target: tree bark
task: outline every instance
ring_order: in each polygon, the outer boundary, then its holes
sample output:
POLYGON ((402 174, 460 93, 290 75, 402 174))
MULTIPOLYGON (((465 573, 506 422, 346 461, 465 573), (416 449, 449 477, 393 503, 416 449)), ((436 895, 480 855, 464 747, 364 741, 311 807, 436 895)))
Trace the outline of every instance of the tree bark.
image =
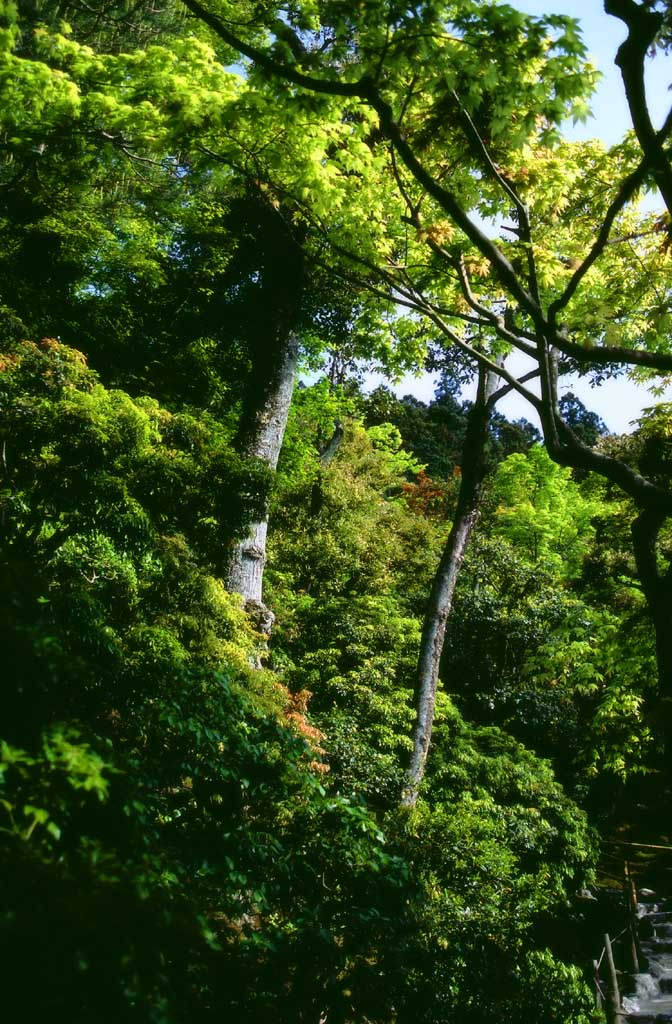
POLYGON ((462 454, 462 473, 457 505, 449 537, 434 579, 423 626, 418 665, 416 689, 416 720, 413 732, 413 745, 400 804, 407 808, 415 807, 424 773, 432 733, 438 678, 446 631, 453 606, 453 598, 465 552, 479 515, 479 502, 483 480, 486 473, 486 457, 485 453, 490 417, 494 403, 492 399, 498 377, 490 371, 479 369, 479 382, 477 396, 468 416, 467 429, 462 454))
MULTIPOLYGON (((260 286, 252 304, 248 342, 251 367, 236 442, 237 450, 246 457, 260 459, 273 473, 277 467, 292 398, 300 349, 298 333, 304 284, 304 254, 296 230, 278 211, 257 197, 240 205, 255 241, 260 286)), ((242 594, 245 607, 261 633, 269 636, 275 616, 263 603, 263 578, 266 556, 268 514, 250 525, 248 536, 236 545, 230 556, 228 572, 228 590, 242 594)))
POLYGON ((653 5, 627 0, 606 0, 604 6, 606 13, 618 18, 627 26, 628 36, 618 49, 615 62, 620 69, 633 126, 649 168, 668 210, 672 213, 672 170, 664 145, 669 128, 658 133, 652 124, 646 93, 645 62, 663 25, 664 15, 651 9, 653 5))
MULTIPOLYGON (((243 454, 261 459, 272 471, 276 469, 284 435, 292 397, 299 353, 299 340, 291 331, 286 337, 278 355, 277 364, 265 388, 261 390, 262 400, 251 417, 253 425, 246 427, 244 441, 239 445, 243 454)), ((250 525, 249 535, 236 546, 231 556, 228 575, 228 589, 242 595, 247 609, 253 616, 261 632, 269 635, 274 617, 264 604, 262 599, 268 520, 267 516, 250 525)))

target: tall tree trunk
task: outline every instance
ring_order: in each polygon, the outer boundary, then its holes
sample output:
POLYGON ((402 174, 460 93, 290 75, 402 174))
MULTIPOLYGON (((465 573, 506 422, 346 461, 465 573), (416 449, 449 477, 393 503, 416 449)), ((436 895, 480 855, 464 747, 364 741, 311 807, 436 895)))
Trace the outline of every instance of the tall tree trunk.
MULTIPOLYGON (((253 272, 259 276, 258 288, 248 300, 247 321, 249 325, 247 341, 250 355, 250 373, 235 446, 242 455, 259 459, 275 472, 282 445, 292 398, 299 355, 298 325, 300 321, 305 272, 301 233, 280 211, 257 195, 239 201, 234 211, 249 233, 248 250, 242 253, 242 261, 251 280, 253 272)), ((228 572, 228 589, 242 595, 246 609, 263 635, 269 636, 275 616, 263 603, 263 577, 266 555, 268 514, 251 524, 248 535, 232 550, 228 572)))
POLYGON ((479 514, 479 502, 482 484, 486 471, 485 451, 490 417, 494 403, 492 399, 498 379, 494 373, 480 368, 477 397, 468 415, 467 428, 462 454, 462 473, 457 505, 451 529, 433 584, 423 626, 416 682, 416 720, 413 733, 413 746, 401 801, 402 806, 409 808, 415 807, 423 777, 432 733, 438 677, 446 630, 453 605, 453 598, 464 555, 479 514))
MULTIPOLYGON (((293 392, 299 353, 299 340, 293 332, 287 332, 264 388, 261 381, 257 382, 259 399, 253 410, 247 409, 247 422, 239 444, 242 454, 261 459, 272 470, 276 469, 283 440, 293 392)), ((265 563, 268 520, 266 516, 249 527, 249 535, 236 546, 229 561, 228 589, 243 596, 245 607, 252 616, 261 632, 269 635, 274 618, 272 613, 264 604, 262 598, 263 575, 265 563)))

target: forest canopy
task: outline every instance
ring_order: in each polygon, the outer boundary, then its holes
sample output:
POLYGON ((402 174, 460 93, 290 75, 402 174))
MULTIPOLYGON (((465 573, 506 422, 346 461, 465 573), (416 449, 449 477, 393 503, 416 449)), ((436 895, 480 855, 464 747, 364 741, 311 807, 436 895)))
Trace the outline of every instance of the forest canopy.
MULTIPOLYGON (((564 126, 587 116, 597 79, 575 19, 479 0, 295 0, 283 2, 0 0, 0 628, 3 668, 0 692, 0 953, 6 975, 2 1004, 31 1021, 66 1018, 75 1024, 195 1024, 210 1021, 367 1024, 590 1024, 603 1019, 590 984, 607 922, 605 889, 619 884, 626 843, 666 845, 672 705, 672 406, 663 400, 671 371, 671 116, 653 125, 645 64, 670 46, 670 6, 662 1, 606 0, 604 17, 622 21, 625 39, 615 55, 633 125, 615 146, 569 140, 564 126), (649 386, 652 400, 630 435, 616 436, 564 384, 577 373, 599 388, 618 375, 649 386), (431 369, 439 378, 431 403, 394 392, 400 374, 431 369), (497 403, 516 392, 537 422, 506 420, 497 403)), ((665 875, 664 855, 632 867, 645 881, 665 875)))

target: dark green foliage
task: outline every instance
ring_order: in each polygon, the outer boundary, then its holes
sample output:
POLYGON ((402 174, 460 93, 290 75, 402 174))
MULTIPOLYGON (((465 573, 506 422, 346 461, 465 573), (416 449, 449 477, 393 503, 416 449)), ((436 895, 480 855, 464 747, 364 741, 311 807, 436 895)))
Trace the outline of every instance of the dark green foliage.
POLYGON ((392 427, 349 425, 335 458, 324 468, 318 456, 331 425, 346 409, 321 386, 303 391, 289 428, 284 477, 276 495, 271 580, 278 617, 273 650, 295 697, 269 672, 249 668, 257 640, 219 579, 229 542, 264 500, 267 476, 232 452, 229 431, 207 414, 169 413, 155 402, 104 388, 79 353, 53 340, 15 345, 4 355, 0 391, 4 416, 4 574, 2 804, 4 901, 3 954, 13 980, 6 1002, 18 1002, 30 977, 44 995, 33 1003, 34 1014, 69 1012, 74 1020, 206 1021, 221 1013, 242 1021, 292 1021, 328 1010, 338 1019, 411 1020, 420 1004, 430 1020, 484 1019, 536 999, 541 1021, 558 997, 552 984, 543 999, 535 987, 536 962, 547 964, 578 1014, 583 998, 577 977, 535 946, 534 923, 541 913, 556 913, 592 855, 585 822, 539 761, 500 733, 469 729, 448 702, 441 706, 426 804, 409 820, 395 813, 408 743, 421 603, 443 528, 425 515, 406 481, 415 464, 392 427), (495 1000, 474 979, 483 963, 501 980, 495 1000), (46 934, 59 953, 48 957, 46 934))
POLYGON ((532 445, 540 443, 541 437, 537 429, 525 419, 510 421, 495 409, 490 424, 494 456, 499 461, 514 453, 526 453, 532 445))
MULTIPOLYGON (((566 920, 568 894, 589 878, 596 850, 584 813, 564 794, 544 756, 574 785, 580 772, 633 764, 638 661, 597 599, 614 588, 616 524, 603 524, 608 542, 582 567, 587 512, 578 504, 511 516, 523 456, 536 438, 530 424, 493 417, 491 464, 519 452, 518 473, 484 511, 481 540, 467 568, 446 662, 437 725, 423 798, 412 816, 397 810, 409 743, 417 652, 426 598, 454 506, 468 405, 458 391, 469 375, 463 360, 449 358, 441 392, 430 405, 380 389, 366 399, 333 384, 360 358, 402 366, 421 357, 422 330, 391 315, 395 302, 362 293, 347 261, 333 277, 324 253, 332 197, 310 208, 329 156, 360 123, 334 106, 331 139, 303 159, 292 147, 311 122, 283 125, 251 89, 240 103, 220 74, 232 54, 225 47, 211 66, 193 40, 179 42, 186 21, 180 4, 45 2, 3 7, 3 56, 15 52, 24 104, 3 109, 0 186, 3 351, 0 357, 0 942, 4 1009, 19 1021, 69 1020, 77 1024, 277 1023, 585 1024, 589 999, 578 969, 562 962, 540 922, 566 920), (239 454, 251 403, 263 397, 260 382, 288 331, 296 331, 313 370, 331 357, 331 378, 296 394, 277 479, 239 454), (269 504, 272 518, 264 594, 277 617, 268 649, 224 585, 229 551, 269 504), (59 44, 31 32, 39 22, 59 31, 61 17, 73 21, 59 44), (296 158, 305 177, 298 200, 287 169, 296 158), (585 608, 578 588, 590 590, 596 607, 585 608), (599 656, 586 651, 593 635, 601 637, 599 656), (568 732, 580 754, 563 755, 568 732), (503 727, 469 726, 469 717, 503 727)), ((341 217, 377 141, 362 134, 360 157, 347 169, 341 217)), ((251 37, 265 32, 265 11, 243 3, 249 22, 251 37)), ((665 431, 644 451, 665 465, 665 431)))
POLYGON ((291 1020, 296 1009, 320 1000, 341 973, 354 970, 386 928, 386 913, 398 918, 403 866, 386 851, 381 830, 365 809, 324 791, 311 751, 290 716, 290 695, 272 676, 247 667, 257 643, 238 606, 211 571, 225 556, 226 542, 255 510, 255 488, 265 477, 236 458, 214 421, 171 415, 154 404, 103 389, 75 351, 51 341, 38 346, 26 343, 6 355, 2 375, 6 465, 4 575, 2 722, 2 955, 11 983, 5 987, 6 1006, 19 1005, 28 987, 35 992, 27 1019, 67 1013, 74 1020, 187 1021, 226 1012, 241 1020, 291 1020), (225 501, 228 483, 234 495, 247 494, 246 505, 207 503, 225 501))
MULTIPOLYGON (((460 399, 459 389, 443 385, 437 390, 435 400, 427 404, 408 394, 399 400, 386 388, 381 385, 363 400, 364 416, 368 424, 390 422, 398 427, 405 445, 425 467, 428 476, 433 479, 450 478, 460 464, 469 403, 460 399)), ((515 452, 525 452, 534 444, 540 441, 539 432, 525 419, 512 422, 496 411, 491 417, 489 450, 488 454, 490 463, 498 462, 515 452)))
POLYGON ((629 550, 628 513, 621 499, 589 477, 579 485, 551 465, 541 449, 531 449, 526 459, 517 454, 498 468, 485 503, 480 534, 466 560, 456 599, 456 613, 448 634, 442 668, 443 681, 469 719, 503 727, 541 755, 550 758, 565 785, 601 815, 609 806, 600 807, 599 794, 630 772, 644 770, 652 751, 651 729, 643 710, 656 682, 650 631, 629 550))
POLYGON ((600 417, 586 408, 583 402, 572 393, 568 392, 561 397, 559 403, 559 409, 565 421, 581 441, 591 447, 595 445, 600 437, 606 436, 608 429, 600 417))
POLYGON ((232 453, 229 431, 206 414, 168 413, 154 401, 104 389, 78 353, 55 341, 17 344, 4 355, 0 392, 5 416, 4 567, 2 746, 3 959, 10 978, 5 1005, 19 1005, 29 984, 35 992, 26 1020, 67 1013, 72 1020, 160 1022, 313 1020, 326 1011, 339 1020, 412 1021, 418 1006, 435 1022, 478 1021, 536 1001, 540 1021, 552 1020, 562 991, 576 1022, 585 998, 575 974, 534 943, 534 923, 541 912, 554 914, 592 856, 582 814, 562 796, 547 767, 500 733, 469 730, 451 705, 443 701, 427 803, 410 819, 394 812, 407 748, 423 576, 428 579, 442 529, 411 506, 404 482, 413 464, 392 428, 351 425, 332 463, 320 468, 321 440, 337 410, 318 389, 298 402, 285 459, 287 474, 276 494, 272 579, 277 614, 274 655, 296 695, 269 671, 249 668, 258 642, 218 576, 231 540, 264 498, 266 475, 232 453), (494 999, 474 979, 483 963, 502 981, 494 999), (543 994, 536 983, 541 962, 556 980, 543 994), (313 487, 320 484, 322 503, 312 504, 313 487), (315 443, 304 428, 319 428, 315 443))
POLYGON ((371 424, 390 422, 397 426, 407 447, 426 468, 429 476, 448 478, 459 463, 466 426, 466 413, 461 402, 451 394, 443 395, 429 405, 409 395, 397 400, 390 391, 381 386, 366 398, 364 405, 366 421, 371 424))

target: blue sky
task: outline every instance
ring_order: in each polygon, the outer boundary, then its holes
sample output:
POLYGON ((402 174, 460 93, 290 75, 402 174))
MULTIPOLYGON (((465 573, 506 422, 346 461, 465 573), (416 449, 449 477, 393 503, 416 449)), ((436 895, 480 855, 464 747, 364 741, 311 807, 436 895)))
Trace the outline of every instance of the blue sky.
MULTIPOLYGON (((616 142, 631 125, 619 72, 613 62, 618 47, 626 33, 621 21, 604 13, 601 0, 556 0, 552 2, 537 0, 510 0, 510 5, 531 14, 557 13, 571 15, 580 21, 583 37, 589 50, 589 57, 602 73, 602 80, 592 104, 593 116, 585 125, 568 126, 567 134, 574 138, 602 138, 608 145, 616 142)), ((655 400, 647 390, 624 379, 620 379, 592 389, 585 381, 571 380, 563 388, 578 395, 586 405, 601 416, 611 430, 618 433, 632 430, 632 422, 641 414, 642 408, 655 404, 655 400)), ((652 115, 657 124, 661 124, 672 101, 672 58, 658 53, 649 63, 647 83, 652 115)), ((400 395, 411 393, 428 402, 433 396, 433 379, 426 377, 420 378, 406 377, 395 390, 400 395)), ((512 396, 501 403, 500 408, 508 417, 534 419, 526 402, 512 396)), ((665 399, 672 402, 672 388, 665 399)))
MULTIPOLYGON (((602 0, 586 0, 585 4, 576 0, 557 0, 553 2, 540 2, 536 0, 511 0, 511 6, 531 14, 557 13, 572 16, 580 22, 583 38, 587 45, 589 57, 601 71, 603 76, 598 92, 593 102, 594 117, 585 124, 570 129, 569 134, 582 138, 599 137, 609 144, 614 143, 631 124, 618 69, 614 64, 614 58, 619 45, 626 35, 625 25, 618 19, 604 14, 602 0)), ((672 80, 672 62, 664 54, 658 54, 648 62, 648 90, 652 115, 658 124, 662 123, 670 103, 669 85, 672 80)))

